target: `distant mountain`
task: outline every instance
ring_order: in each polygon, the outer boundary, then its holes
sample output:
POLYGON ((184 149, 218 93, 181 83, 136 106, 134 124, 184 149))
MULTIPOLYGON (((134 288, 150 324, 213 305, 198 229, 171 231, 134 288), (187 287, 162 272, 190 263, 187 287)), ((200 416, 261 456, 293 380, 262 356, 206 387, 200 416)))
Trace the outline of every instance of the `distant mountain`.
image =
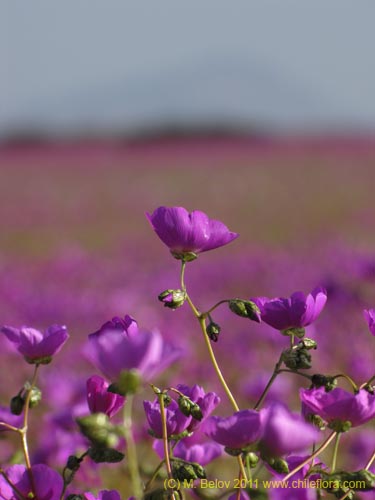
POLYGON ((357 127, 361 123, 356 123, 345 109, 345 104, 333 102, 324 95, 320 95, 301 78, 285 74, 278 68, 244 58, 230 59, 224 58, 194 61, 184 65, 171 67, 157 74, 144 74, 134 75, 119 81, 77 89, 66 95, 52 95, 38 102, 31 102, 18 117, 0 128, 2 135, 24 133, 33 130, 42 135, 105 134, 119 133, 132 135, 156 129, 185 129, 202 128, 248 130, 257 130, 263 132, 308 132, 343 129, 350 126, 357 127))

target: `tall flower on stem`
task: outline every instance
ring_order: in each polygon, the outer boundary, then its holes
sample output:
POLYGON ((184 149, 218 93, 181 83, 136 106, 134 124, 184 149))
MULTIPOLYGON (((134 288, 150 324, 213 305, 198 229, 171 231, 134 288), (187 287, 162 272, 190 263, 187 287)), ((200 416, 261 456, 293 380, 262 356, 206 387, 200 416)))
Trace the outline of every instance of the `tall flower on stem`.
POLYGON ((230 231, 222 222, 211 219, 203 212, 196 210, 190 213, 184 207, 169 207, 161 206, 154 211, 151 215, 146 213, 147 218, 158 236, 169 248, 173 256, 179 259, 186 260, 191 260, 197 256, 196 254, 220 247, 229 243, 238 237, 238 234, 230 231))

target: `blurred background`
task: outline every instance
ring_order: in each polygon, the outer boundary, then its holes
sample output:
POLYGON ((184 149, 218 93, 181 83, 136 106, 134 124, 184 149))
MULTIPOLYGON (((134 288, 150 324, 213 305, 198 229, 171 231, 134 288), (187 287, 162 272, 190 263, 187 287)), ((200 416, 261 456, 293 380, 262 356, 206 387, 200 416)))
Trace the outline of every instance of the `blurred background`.
MULTIPOLYGON (((172 2, 69 0, 60 3, 35 0, 31 3, 14 0, 0 6, 0 54, 3 70, 0 85, 0 323, 44 327, 56 322, 67 324, 72 335, 71 358, 60 356, 61 369, 93 372, 76 359, 76 346, 110 317, 130 313, 146 328, 158 327, 167 337, 189 351, 189 369, 182 364, 172 373, 177 382, 216 384, 210 367, 204 365, 198 327, 185 309, 173 312, 162 309, 156 298, 161 289, 177 287, 179 267, 150 228, 143 213, 162 205, 201 209, 241 234, 233 244, 201 256, 188 268, 187 281, 197 305, 203 309, 228 296, 288 296, 298 289, 308 293, 317 285, 326 286, 329 298, 325 313, 311 332, 321 345, 314 359, 315 371, 329 372, 344 370, 361 382, 373 375, 374 343, 361 316, 363 307, 375 307, 374 193, 375 171, 375 66, 373 62, 375 4, 370 0, 352 1, 238 0, 235 4, 220 0, 172 2)), ((245 406, 258 397, 286 339, 269 328, 233 320, 224 312, 217 312, 224 332, 215 348, 226 373, 245 406), (237 357, 239 371, 233 372, 232 356, 228 364, 228 349, 237 357)), ((292 382, 284 378, 272 397, 288 398, 292 382)), ((10 351, 2 368, 5 377, 15 357, 10 351)), ((9 394, 0 396, 4 404, 9 394)))

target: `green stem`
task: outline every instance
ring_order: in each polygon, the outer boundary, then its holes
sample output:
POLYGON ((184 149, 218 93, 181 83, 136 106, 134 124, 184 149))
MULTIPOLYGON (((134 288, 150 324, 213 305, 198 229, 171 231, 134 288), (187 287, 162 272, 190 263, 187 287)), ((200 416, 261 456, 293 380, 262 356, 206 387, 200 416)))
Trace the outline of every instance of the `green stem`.
POLYGON ((147 492, 153 482, 156 478, 159 471, 165 463, 165 462, 164 458, 158 465, 154 471, 151 477, 147 482, 145 486, 145 491, 147 492))
POLYGON ((332 377, 336 379, 339 378, 343 378, 347 380, 353 389, 355 393, 358 393, 360 388, 362 388, 362 385, 359 389, 357 385, 351 377, 345 374, 338 374, 332 377))
POLYGON ((229 303, 230 301, 230 299, 223 299, 218 302, 204 313, 203 312, 202 316, 206 317, 218 307, 223 304, 225 303, 229 303))
POLYGON ((375 375, 373 375, 368 381, 362 384, 359 388, 360 389, 362 389, 367 386, 372 382, 375 380, 375 375))
POLYGON ((124 406, 124 418, 123 422, 124 430, 124 434, 127 446, 127 458, 130 477, 132 485, 133 494, 137 500, 143 496, 141 479, 139 473, 137 454, 136 447, 132 431, 132 410, 134 395, 129 395, 126 402, 124 406))
POLYGON ((282 354, 281 354, 279 359, 275 366, 274 370, 265 388, 260 397, 256 403, 253 410, 257 410, 262 404, 266 396, 274 381, 279 373, 280 367, 282 363, 282 354))
POLYGON ((284 373, 291 373, 299 375, 305 378, 306 378, 311 381, 311 376, 300 372, 298 371, 286 369, 280 369, 279 368, 278 373, 286 372, 284 373))
POLYGON ((294 469, 286 476, 283 479, 283 481, 287 481, 296 473, 326 449, 335 437, 337 434, 337 432, 332 432, 328 437, 316 451, 300 464, 294 469))
POLYGON ((336 468, 337 457, 339 444, 341 436, 341 433, 337 433, 334 446, 332 458, 331 473, 334 473, 336 468))
MULTIPOLYGON (((173 479, 173 475, 171 465, 170 458, 169 445, 167 431, 167 425, 165 412, 164 399, 164 394, 159 392, 158 397, 160 408, 162 427, 162 432, 164 452, 164 456, 168 477, 169 479, 173 479)), ((174 490, 172 493, 172 498, 176 500, 176 496, 174 490)))
MULTIPOLYGON (((365 470, 369 470, 369 469, 374 461, 375 461, 375 451, 369 460, 365 468, 365 470)), ((349 489, 339 500, 345 500, 353 490, 349 489)), ((375 376, 373 377, 374 379, 375 377, 375 376)))

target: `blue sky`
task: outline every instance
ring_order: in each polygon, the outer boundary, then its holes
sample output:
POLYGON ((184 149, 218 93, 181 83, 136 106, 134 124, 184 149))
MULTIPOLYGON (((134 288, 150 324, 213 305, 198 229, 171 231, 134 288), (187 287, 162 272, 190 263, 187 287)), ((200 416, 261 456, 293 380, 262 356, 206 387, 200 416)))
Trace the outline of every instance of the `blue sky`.
MULTIPOLYGON (((138 81, 146 89, 149 81, 149 109, 170 109, 167 102, 158 108, 161 97, 153 92, 153 80, 157 80, 159 89, 163 87, 163 81, 170 82, 169 93, 173 88, 173 77, 184 67, 194 80, 195 64, 209 68, 213 61, 220 61, 223 72, 231 60, 249 67, 255 63, 273 78, 278 79, 309 94, 310 107, 322 105, 323 118, 329 121, 331 113, 335 122, 343 119, 365 127, 375 127, 375 65, 374 60, 375 32, 374 28, 375 4, 372 0, 351 1, 341 0, 238 0, 234 2, 218 0, 191 0, 185 3, 168 0, 155 2, 119 0, 65 0, 61 2, 46 0, 0 2, 0 52, 4 73, 0 85, 0 132, 15 124, 59 122, 58 115, 62 113, 59 103, 72 99, 79 103, 79 97, 91 91, 92 99, 86 103, 82 111, 78 105, 62 122, 67 126, 86 121, 100 121, 100 111, 90 110, 116 85, 130 81, 136 86, 138 81)), ((189 107, 189 91, 184 89, 187 105, 177 112, 184 114, 189 107)), ((228 83, 228 101, 225 110, 231 109, 231 88, 228 83)), ((270 98, 258 92, 259 100, 270 98)), ((227 96, 219 94, 219 105, 227 96)), ((112 117, 109 112, 105 119, 109 123, 112 117)), ((216 104, 211 101, 209 113, 216 104)), ((302 100, 295 105, 301 107, 302 100)), ((306 121, 310 116, 307 109, 306 121)))

